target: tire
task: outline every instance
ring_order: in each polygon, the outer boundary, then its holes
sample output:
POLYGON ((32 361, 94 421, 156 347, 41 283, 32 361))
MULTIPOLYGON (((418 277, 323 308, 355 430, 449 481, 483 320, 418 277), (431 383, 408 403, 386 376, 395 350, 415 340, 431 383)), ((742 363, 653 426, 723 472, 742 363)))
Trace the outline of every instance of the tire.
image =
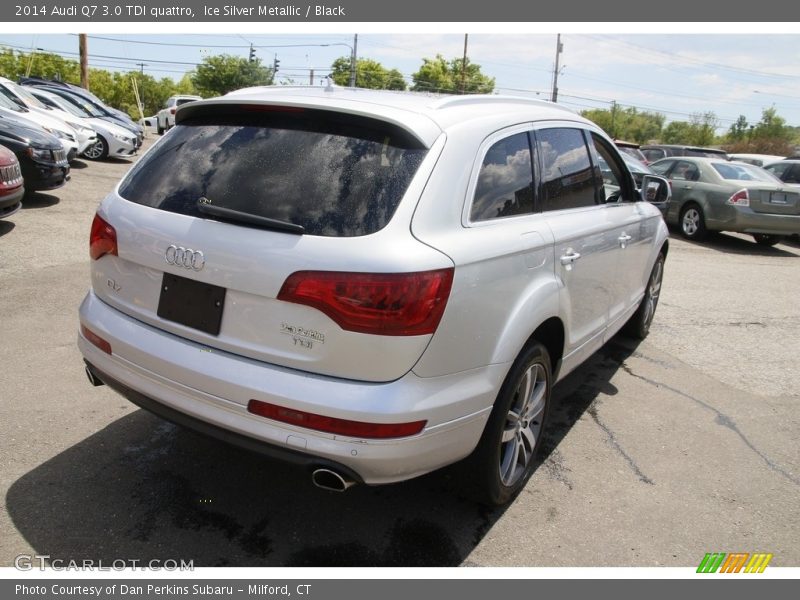
POLYGON ((623 328, 623 333, 636 339, 642 340, 646 338, 649 332, 655 313, 660 295, 661 286, 663 278, 663 272, 665 261, 665 257, 663 253, 659 253, 652 270, 646 286, 644 296, 637 310, 631 317, 623 328))
POLYGON ((776 235, 772 234, 753 234, 753 238, 758 245, 765 246, 773 246, 782 240, 781 236, 776 235))
POLYGON ((161 127, 160 122, 157 122, 157 131, 158 135, 163 135, 165 131, 165 129, 161 127))
POLYGON ((682 235, 686 238, 695 241, 704 240, 708 233, 705 224, 703 212, 699 205, 692 203, 688 203, 682 208, 679 220, 679 224, 682 235))
POLYGON ((91 146, 84 151, 83 156, 91 160, 103 160, 108 157, 109 149, 108 143, 102 136, 98 135, 98 139, 96 143, 91 146))
POLYGON ((522 489, 535 469, 537 453, 540 447, 549 409, 552 384, 552 369, 549 355, 545 347, 537 342, 531 342, 522 352, 512 366, 501 388, 479 444, 472 456, 471 474, 475 480, 477 499, 483 503, 495 506, 506 504, 522 489))

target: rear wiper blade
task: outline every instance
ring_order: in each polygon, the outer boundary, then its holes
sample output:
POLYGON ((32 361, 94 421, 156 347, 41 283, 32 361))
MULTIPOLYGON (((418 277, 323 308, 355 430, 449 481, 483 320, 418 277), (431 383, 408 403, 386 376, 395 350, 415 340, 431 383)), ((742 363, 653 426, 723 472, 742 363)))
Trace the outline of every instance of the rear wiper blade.
POLYGON ((252 214, 228 208, 213 205, 206 197, 200 197, 196 204, 197 210, 202 213, 227 220, 239 222, 267 229, 283 231, 300 235, 305 234, 305 227, 294 223, 252 214))

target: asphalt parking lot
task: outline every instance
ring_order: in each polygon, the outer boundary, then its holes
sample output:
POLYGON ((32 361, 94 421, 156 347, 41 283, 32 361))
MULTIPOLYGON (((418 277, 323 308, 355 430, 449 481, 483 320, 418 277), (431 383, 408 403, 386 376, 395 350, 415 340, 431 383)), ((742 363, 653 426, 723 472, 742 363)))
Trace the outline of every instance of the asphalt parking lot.
POLYGON ((672 236, 661 301, 650 336, 639 345, 617 338, 559 385, 542 463, 521 495, 505 509, 487 510, 462 495, 457 480, 470 474, 456 467, 401 484, 375 488, 356 487, 341 495, 313 487, 306 473, 180 429, 145 413, 104 387, 89 386, 76 345, 77 308, 88 286, 88 229, 97 204, 132 164, 128 161, 86 162, 74 166, 70 183, 58 191, 31 195, 19 213, 0 223, 0 485, 4 502, 0 522, 0 565, 9 567, 20 554, 38 554, 66 560, 193 560, 196 566, 696 566, 707 552, 771 552, 773 566, 800 566, 800 369, 800 245, 791 241, 772 248, 759 247, 747 236, 721 234, 700 245, 672 236))

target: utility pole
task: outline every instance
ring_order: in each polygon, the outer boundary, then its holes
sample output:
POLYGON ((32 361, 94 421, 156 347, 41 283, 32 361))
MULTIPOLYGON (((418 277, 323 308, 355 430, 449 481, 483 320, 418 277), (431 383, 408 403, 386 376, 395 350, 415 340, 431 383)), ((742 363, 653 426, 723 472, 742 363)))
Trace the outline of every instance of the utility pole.
POLYGON ((462 61, 461 74, 460 94, 465 94, 466 82, 466 72, 467 56, 468 38, 468 34, 465 33, 464 42, 464 49, 462 61))
POLYGON ((309 85, 312 86, 314 85, 314 70, 312 67, 310 70, 310 74, 309 85))
POLYGON ((563 50, 563 45, 560 40, 560 34, 557 34, 557 41, 555 61, 553 76, 553 80, 551 101, 555 103, 558 97, 558 77, 560 68, 559 63, 560 55, 563 50))
POLYGON ((612 139, 616 139, 615 124, 615 119, 617 107, 617 104, 616 100, 611 100, 611 135, 612 139))
POLYGON ((80 67, 80 85, 85 89, 89 90, 88 67, 88 53, 87 34, 83 33, 79 35, 79 45, 80 67))
POLYGON ((148 66, 148 64, 146 63, 134 63, 139 66, 140 66, 140 72, 142 76, 144 73, 144 66, 148 66))
POLYGON ((349 87, 353 88, 356 87, 356 76, 357 54, 357 41, 358 37, 357 34, 354 34, 354 39, 352 51, 351 61, 351 65, 350 80, 349 87))

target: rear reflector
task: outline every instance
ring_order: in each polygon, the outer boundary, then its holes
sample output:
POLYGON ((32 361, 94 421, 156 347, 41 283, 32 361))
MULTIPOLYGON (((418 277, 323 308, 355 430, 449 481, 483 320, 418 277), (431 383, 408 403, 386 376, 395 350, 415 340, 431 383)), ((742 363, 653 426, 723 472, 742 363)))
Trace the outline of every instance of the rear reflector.
POLYGON ((393 423, 389 424, 354 421, 329 417, 282 407, 256 400, 250 400, 248 404, 248 412, 277 421, 323 432, 361 438, 378 439, 400 438, 416 435, 423 429, 426 424, 426 420, 403 423, 393 423))
POLYGON ((80 328, 81 333, 86 340, 97 347, 104 352, 108 354, 112 354, 112 350, 109 342, 108 342, 87 328, 83 325, 81 325, 80 328))
POLYGON ((104 220, 100 216, 96 214, 91 227, 90 238, 90 256, 94 261, 107 254, 117 255, 117 238, 115 229, 104 220))
POLYGON ((295 272, 286 279, 278 295, 279 300, 311 306, 325 313, 343 329, 356 332, 389 336, 409 336, 430 334, 434 333, 443 315, 452 285, 454 269, 446 269, 409 273, 376 273, 305 271, 295 272))

